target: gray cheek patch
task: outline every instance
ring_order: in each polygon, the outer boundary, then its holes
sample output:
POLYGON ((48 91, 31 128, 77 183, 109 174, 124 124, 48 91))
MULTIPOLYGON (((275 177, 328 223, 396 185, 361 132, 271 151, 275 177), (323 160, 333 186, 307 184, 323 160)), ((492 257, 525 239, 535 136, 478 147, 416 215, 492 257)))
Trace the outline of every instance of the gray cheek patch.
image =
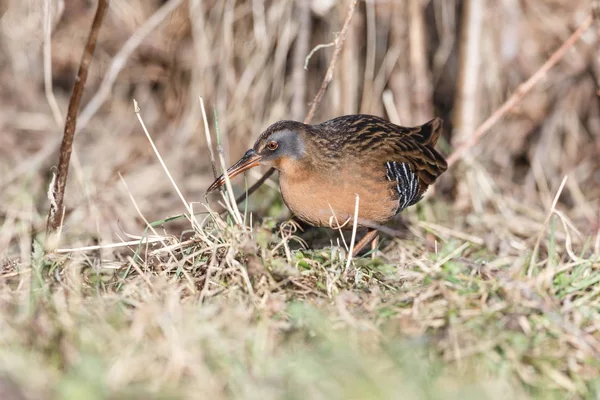
POLYGON ((285 131, 275 132, 271 137, 271 139, 277 141, 280 145, 280 151, 290 157, 296 160, 303 157, 305 153, 305 147, 302 139, 299 133, 286 130, 285 131))
POLYGON ((292 150, 291 148, 290 151, 291 154, 294 159, 298 159, 304 156, 305 152, 305 147, 303 141, 299 136, 300 135, 295 135, 294 140, 291 141, 292 150))

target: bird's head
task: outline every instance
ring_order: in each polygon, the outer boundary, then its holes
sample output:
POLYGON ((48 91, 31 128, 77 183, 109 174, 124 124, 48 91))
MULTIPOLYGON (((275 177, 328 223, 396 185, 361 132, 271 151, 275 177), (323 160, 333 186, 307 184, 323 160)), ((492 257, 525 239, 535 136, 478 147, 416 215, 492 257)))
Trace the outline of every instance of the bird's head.
MULTIPOLYGON (((286 164, 303 159, 306 153, 305 142, 305 135, 309 126, 302 123, 293 121, 280 121, 267 128, 259 137, 252 148, 247 151, 244 156, 227 170, 227 175, 232 178, 251 168, 260 165, 266 165, 280 169, 286 164)), ((210 193, 225 183, 225 178, 223 174, 210 185, 206 193, 210 193)))

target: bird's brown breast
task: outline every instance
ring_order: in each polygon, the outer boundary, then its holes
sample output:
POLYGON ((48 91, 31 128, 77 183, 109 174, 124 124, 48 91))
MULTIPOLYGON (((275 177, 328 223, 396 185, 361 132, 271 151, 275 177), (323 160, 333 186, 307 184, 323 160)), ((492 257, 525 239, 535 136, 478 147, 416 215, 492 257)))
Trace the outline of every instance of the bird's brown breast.
POLYGON ((384 179, 385 171, 382 163, 378 172, 376 168, 352 168, 348 166, 335 170, 323 171, 316 173, 300 169, 288 168, 280 168, 280 186, 283 198, 287 206, 298 218, 316 226, 335 228, 342 225, 346 228, 352 228, 356 204, 356 194, 359 198, 359 225, 382 224, 395 215, 398 204, 394 199, 390 183, 384 179))

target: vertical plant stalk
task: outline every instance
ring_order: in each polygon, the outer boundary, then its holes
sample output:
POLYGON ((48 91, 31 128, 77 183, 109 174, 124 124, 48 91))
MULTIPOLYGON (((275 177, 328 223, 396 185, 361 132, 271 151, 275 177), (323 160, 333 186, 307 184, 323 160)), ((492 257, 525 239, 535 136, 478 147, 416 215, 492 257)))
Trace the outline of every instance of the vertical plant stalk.
MULTIPOLYGON (((344 23, 340 32, 335 41, 335 48, 323 81, 320 88, 312 102, 308 113, 303 123, 309 124, 313 118, 317 108, 321 101, 328 86, 332 79, 335 68, 344 43, 346 39, 351 20, 354 14, 356 6, 358 0, 351 0, 344 23)), ((235 202, 239 203, 243 201, 253 193, 275 172, 275 168, 270 168, 257 182, 244 193, 237 198, 235 202)))
POLYGON ((292 118, 296 120, 300 119, 306 112, 306 72, 304 68, 304 60, 309 51, 310 39, 312 28, 311 12, 310 3, 304 0, 300 0, 296 2, 299 9, 300 28, 294 51, 293 89, 294 91, 291 109, 292 118))
POLYGON ((366 33, 365 44, 366 48, 363 81, 362 97, 359 112, 371 114, 373 99, 373 87, 375 76, 375 70, 377 47, 377 20, 375 12, 375 5, 373 0, 365 0, 365 11, 366 33))
POLYGON ((50 203, 50 207, 47 220, 46 233, 46 242, 52 237, 56 237, 62 222, 64 214, 64 197, 72 149, 73 140, 76 128, 77 116, 86 80, 88 75, 89 67, 92 61, 95 50, 100 28, 108 8, 109 0, 99 0, 95 15, 81 60, 74 88, 70 99, 60 151, 58 165, 56 175, 52 182, 52 186, 48 192, 50 203))
POLYGON ((363 39, 361 18, 354 18, 351 22, 341 56, 341 66, 339 72, 336 77, 338 79, 341 92, 341 109, 335 113, 348 114, 354 114, 358 112, 359 102, 359 93, 360 67, 363 62, 360 51, 361 41, 363 39))
POLYGON ((410 71, 409 60, 404 55, 405 49, 410 48, 409 37, 410 37, 408 24, 410 20, 407 3, 403 1, 393 2, 391 13, 392 13, 390 27, 390 49, 400 49, 399 54, 402 54, 396 61, 390 72, 390 76, 388 84, 389 92, 384 99, 387 103, 386 107, 388 115, 393 123, 399 124, 412 125, 414 121, 413 117, 411 97, 405 94, 411 93, 411 86, 406 71, 410 71))
MULTIPOLYGON (((432 80, 427 61, 427 48, 424 17, 424 11, 421 0, 410 0, 409 5, 410 27, 409 31, 410 51, 411 73, 413 85, 412 90, 413 114, 411 117, 414 123, 421 123, 426 120, 433 118, 433 112, 432 101, 433 93, 432 80)), ((476 0, 481 3, 481 0, 476 0)))
MULTIPOLYGON (((454 127, 451 139, 452 146, 465 142, 475 129, 479 120, 479 92, 481 56, 481 37, 483 33, 483 20, 486 0, 465 0, 463 5, 459 41, 458 78, 454 103, 453 117, 454 127)), ((474 198, 474 192, 470 190, 468 178, 457 182, 456 189, 456 207, 460 210, 464 210, 474 206, 478 202, 474 198)))
POLYGON ((460 36, 459 63, 459 72, 457 90, 455 103, 456 107, 454 114, 454 130, 452 141, 454 146, 466 141, 469 136, 474 132, 478 121, 479 104, 478 99, 478 92, 481 58, 481 38, 483 31, 483 22, 485 1, 479 0, 468 0, 463 3, 462 24, 460 36))

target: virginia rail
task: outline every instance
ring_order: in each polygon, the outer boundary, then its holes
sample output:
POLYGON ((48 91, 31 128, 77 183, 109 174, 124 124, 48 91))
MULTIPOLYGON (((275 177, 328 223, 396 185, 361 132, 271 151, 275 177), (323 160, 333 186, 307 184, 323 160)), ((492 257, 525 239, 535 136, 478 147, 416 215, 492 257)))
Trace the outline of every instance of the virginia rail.
MULTIPOLYGON (((261 164, 276 168, 280 173, 279 183, 284 202, 297 218, 315 226, 352 228, 357 193, 359 197, 358 225, 372 228, 385 223, 405 208, 418 202, 426 190, 447 168, 447 163, 434 147, 442 131, 442 119, 436 118, 420 126, 410 128, 399 126, 376 116, 358 114, 338 117, 316 125, 309 125, 293 121, 281 121, 273 124, 263 132, 250 150, 226 172, 230 178, 261 164)), ((377 238, 376 230, 371 230, 354 248, 355 255, 367 244, 377 238)), ((207 192, 213 191, 224 184, 226 178, 222 175, 212 183, 207 192)))

